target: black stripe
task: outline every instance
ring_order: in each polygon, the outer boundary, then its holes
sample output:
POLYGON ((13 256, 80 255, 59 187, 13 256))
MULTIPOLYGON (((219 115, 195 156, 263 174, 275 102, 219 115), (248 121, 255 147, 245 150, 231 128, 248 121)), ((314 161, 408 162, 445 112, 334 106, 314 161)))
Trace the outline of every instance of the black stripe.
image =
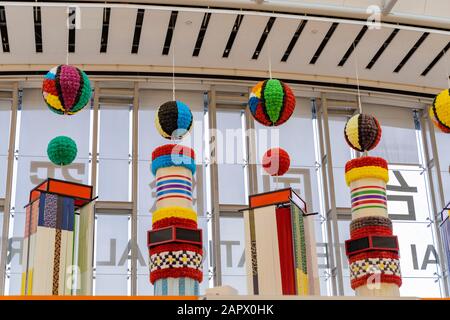
POLYGON ((135 25, 133 40, 131 53, 133 54, 137 54, 138 52, 140 41, 141 32, 142 28, 145 10, 143 9, 138 9, 137 12, 136 20, 135 25))
POLYGON ((42 29, 41 12, 41 8, 39 7, 33 7, 33 11, 34 29, 35 49, 36 53, 41 53, 43 49, 42 42, 42 29))
POLYGON ((366 67, 366 69, 371 69, 376 62, 395 37, 399 31, 397 28, 393 30, 389 36, 382 45, 379 49, 366 67))
POLYGON ((405 56, 399 64, 395 69, 394 72, 397 73, 398 73, 412 56, 415 52, 421 45, 424 41, 429 35, 428 31, 422 34, 422 35, 417 41, 414 45, 405 56))
POLYGON ((421 76, 426 76, 428 73, 437 63, 450 49, 450 41, 446 46, 446 47, 441 50, 433 60, 422 73, 421 76))
POLYGON ((236 19, 229 37, 225 48, 222 56, 223 58, 227 58, 229 55, 231 50, 237 34, 239 30, 241 24, 244 17, 244 15, 237 15, 236 19))
POLYGON ((209 22, 211 15, 211 13, 205 13, 202 23, 196 42, 193 53, 193 56, 197 57, 199 55, 206 32, 209 22))
MULTIPOLYGON (((57 68, 56 74, 55 77, 55 83, 56 89, 58 93, 58 97, 63 108, 65 107, 64 103, 64 99, 62 93, 62 91, 60 85, 60 80, 61 66, 60 64, 57 68)), ((65 111, 60 111, 63 112, 65 111)))
POLYGON ((365 34, 367 32, 368 28, 367 26, 363 26, 362 28, 356 37, 353 42, 350 46, 347 51, 342 58, 338 65, 338 66, 343 67, 346 62, 362 38, 365 34))
POLYGON ((288 59, 300 36, 305 26, 306 26, 307 20, 302 20, 299 25, 290 42, 281 60, 282 62, 286 62, 288 59))
POLYGON ((276 19, 275 17, 270 17, 266 25, 262 34, 255 50, 252 57, 253 60, 257 60, 260 54, 265 42, 272 27, 276 19))
POLYGON ((4 53, 8 53, 10 52, 10 48, 9 44, 6 17, 5 7, 4 6, 0 6, 0 31, 2 44, 2 48, 4 53))
POLYGON ((361 127, 362 119, 363 115, 361 114, 359 114, 358 119, 358 143, 360 146, 360 148, 357 148, 354 146, 357 151, 362 152, 363 152, 363 146, 361 136, 362 136, 360 131, 361 127))
POLYGON ((104 8, 103 10, 102 29, 101 40, 100 53, 106 53, 107 50, 108 38, 109 31, 110 17, 111 8, 104 8))
POLYGON ((75 34, 76 24, 76 8, 72 7, 69 7, 69 11, 68 16, 69 24, 68 43, 68 52, 70 53, 74 53, 75 51, 75 44, 76 38, 75 34))
POLYGON ((314 55, 309 63, 311 64, 315 64, 321 54, 328 42, 331 37, 335 31, 338 25, 338 23, 334 22, 330 27, 324 38, 316 51, 314 55))
POLYGON ((162 54, 164 55, 168 55, 170 48, 174 30, 175 28, 177 19, 178 11, 172 11, 171 14, 167 30, 165 40, 163 49, 162 54))

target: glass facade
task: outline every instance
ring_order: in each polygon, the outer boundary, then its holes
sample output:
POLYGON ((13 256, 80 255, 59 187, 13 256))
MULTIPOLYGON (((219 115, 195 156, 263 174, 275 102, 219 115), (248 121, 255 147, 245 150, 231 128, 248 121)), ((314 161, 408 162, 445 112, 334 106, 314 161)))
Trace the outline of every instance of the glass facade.
MULTIPOLYGON (((172 90, 139 89, 138 125, 137 136, 133 136, 133 103, 114 103, 100 100, 98 107, 98 131, 93 132, 94 110, 92 104, 74 116, 62 117, 50 112, 44 103, 39 89, 23 89, 18 111, 12 194, 7 257, 5 294, 19 294, 22 268, 21 257, 25 218, 24 207, 27 203, 29 191, 46 177, 54 177, 84 183, 94 183, 103 208, 95 213, 94 271, 93 293, 97 295, 133 295, 133 272, 131 266, 131 240, 136 237, 138 243, 135 294, 152 295, 154 291, 149 279, 146 233, 151 227, 151 212, 155 209, 154 179, 150 172, 151 153, 157 146, 170 142, 159 135, 154 125, 155 112, 160 104, 172 99, 172 90), (57 135, 68 135, 76 141, 79 155, 74 163, 64 168, 56 167, 47 160, 46 150, 48 142, 57 135), (138 172, 137 189, 133 191, 132 171, 134 139, 137 139, 138 156, 137 163, 138 172), (134 191, 137 195, 137 232, 133 236, 131 200, 134 191), (98 139, 97 163, 92 163, 93 154, 92 147, 94 138, 98 139), (93 165, 98 169, 96 181, 91 181, 93 165), (118 203, 131 206, 120 210, 113 206, 118 203)), ((249 149, 256 148, 256 191, 261 192, 291 186, 307 202, 308 212, 319 214, 308 217, 314 227, 318 258, 321 295, 331 295, 333 287, 329 254, 331 239, 327 233, 327 217, 325 202, 332 202, 330 194, 334 193, 338 224, 344 294, 353 295, 350 285, 347 261, 343 244, 349 237, 350 192, 344 181, 345 163, 356 156, 344 141, 343 132, 349 114, 329 111, 328 123, 334 185, 324 194, 320 153, 323 143, 318 134, 319 124, 314 103, 309 97, 298 97, 295 113, 285 125, 271 129, 254 122, 253 147, 248 143, 246 127, 250 120, 244 106, 218 104, 215 112, 218 134, 215 143, 218 161, 217 182, 211 179, 208 122, 211 116, 209 103, 211 95, 201 89, 176 91, 176 98, 189 105, 195 118, 192 132, 182 143, 195 148, 198 169, 194 184, 194 209, 198 211, 199 225, 203 232, 205 254, 204 265, 204 280, 201 286, 201 294, 212 285, 210 280, 216 275, 212 264, 211 195, 217 185, 220 214, 221 285, 231 285, 241 294, 247 294, 243 218, 238 210, 246 206, 251 191, 249 186, 250 166, 248 159, 249 149), (291 155, 291 167, 287 174, 277 179, 264 175, 261 164, 262 155, 267 149, 277 146, 284 148, 291 155)), ((432 142, 427 139, 423 141, 412 109, 381 105, 366 104, 363 112, 375 115, 383 126, 383 137, 378 147, 370 155, 385 157, 390 163, 390 181, 388 187, 389 214, 394 223, 394 234, 399 236, 403 277, 402 296, 444 296, 440 271, 433 207, 431 203, 429 182, 425 167, 422 144, 429 146, 432 142)), ((0 199, 5 198, 11 113, 11 102, 0 101, 0 199)), ((435 132, 445 201, 450 202, 449 168, 450 164, 450 147, 443 133, 435 132)), ((3 208, 0 214, 0 230, 3 230, 3 208)))

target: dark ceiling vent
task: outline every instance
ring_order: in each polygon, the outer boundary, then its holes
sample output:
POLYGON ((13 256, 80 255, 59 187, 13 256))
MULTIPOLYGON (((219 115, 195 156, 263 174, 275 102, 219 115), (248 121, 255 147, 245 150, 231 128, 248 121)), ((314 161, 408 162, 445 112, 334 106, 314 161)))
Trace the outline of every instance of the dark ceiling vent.
POLYGON ((379 49, 366 67, 366 69, 371 69, 373 66, 377 61, 398 33, 399 31, 399 29, 394 29, 389 36, 382 45, 379 49))
POLYGON ((0 32, 2 43, 2 48, 4 53, 8 53, 10 52, 10 48, 9 44, 6 17, 5 7, 4 6, 0 6, 0 32))
POLYGON ((38 53, 42 53, 43 51, 42 36, 42 27, 41 8, 39 7, 33 7, 34 30, 35 46, 35 51, 38 53))
POLYGON ((76 19, 77 19, 76 14, 76 8, 74 7, 69 7, 68 18, 69 23, 68 25, 69 29, 68 40, 68 52, 70 53, 74 53, 75 51, 75 45, 76 19))
POLYGON ((426 76, 429 72, 437 63, 450 49, 450 41, 446 46, 446 47, 441 50, 433 60, 422 73, 421 76, 426 76))
POLYGON ((110 16, 111 8, 104 8, 103 10, 102 29, 101 40, 100 53, 106 53, 107 51, 108 37, 110 20, 110 16))
POLYGON ((210 20, 211 14, 212 13, 205 13, 199 32, 195 45, 193 53, 193 56, 197 57, 199 55, 207 28, 210 20))
POLYGON ((397 73, 398 73, 412 56, 415 52, 421 45, 424 41, 429 35, 428 31, 422 34, 422 35, 417 41, 414 45, 405 56, 399 64, 395 69, 394 72, 397 73))
POLYGON ((341 67, 345 65, 346 62, 355 49, 358 44, 365 34, 368 29, 368 27, 367 26, 363 26, 362 28, 342 58, 338 65, 339 66, 341 67))
POLYGON ((167 56, 170 50, 171 43, 177 19, 178 11, 172 11, 171 14, 167 30, 165 40, 163 49, 162 54, 167 56))
POLYGON ((310 62, 310 64, 315 64, 317 61, 328 42, 335 31, 338 25, 338 23, 333 23, 330 27, 324 38, 321 43, 319 47, 316 51, 310 62))
POLYGON ((144 17, 145 10, 143 9, 138 9, 137 12, 136 20, 135 25, 133 40, 131 52, 133 54, 137 54, 139 49, 140 40, 144 17))
POLYGON ((297 28, 281 60, 282 62, 286 62, 288 59, 300 36, 305 26, 306 26, 307 20, 302 20, 297 28))
POLYGON ((230 53, 234 42, 238 32, 241 24, 244 17, 244 15, 237 15, 236 19, 229 37, 225 48, 223 54, 222 58, 226 58, 228 57, 230 53))
POLYGON ((275 17, 270 17, 266 25, 262 34, 255 50, 253 54, 252 59, 254 60, 258 59, 259 56, 261 52, 265 42, 267 38, 276 19, 275 17))

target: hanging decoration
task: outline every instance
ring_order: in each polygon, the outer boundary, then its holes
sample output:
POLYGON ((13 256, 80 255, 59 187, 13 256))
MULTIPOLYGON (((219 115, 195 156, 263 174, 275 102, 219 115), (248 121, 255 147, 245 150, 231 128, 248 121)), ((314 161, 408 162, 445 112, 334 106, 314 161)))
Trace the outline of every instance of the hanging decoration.
POLYGON ((290 87, 281 81, 276 79, 267 79, 269 80, 262 81, 253 87, 248 104, 254 119, 263 125, 268 126, 279 126, 288 120, 292 115, 296 105, 296 99, 290 87))
POLYGON ((436 96, 431 107, 430 106, 429 114, 431 119, 437 128, 439 128, 442 132, 446 133, 450 133, 450 89, 444 90, 436 96))
POLYGON ((373 116, 365 114, 359 114, 355 115, 348 120, 345 127, 344 134, 346 140, 349 146, 357 151, 361 152, 365 152, 371 150, 377 146, 381 138, 382 129, 377 119, 373 116))
POLYGON ((88 104, 91 96, 91 90, 90 81, 85 72, 71 65, 60 65, 53 68, 45 75, 42 87, 42 92, 44 99, 51 111, 52 111, 58 114, 72 115, 78 112, 88 104))
POLYGON ((159 107, 156 113, 155 120, 155 125, 157 129, 161 136, 167 139, 181 139, 191 130, 193 121, 193 117, 191 111, 188 106, 184 102, 178 101, 170 101, 166 102, 159 107))
POLYGON ((47 154, 50 161, 56 165, 61 166, 68 165, 73 162, 77 155, 77 146, 74 140, 69 137, 65 136, 59 136, 52 139, 49 143, 47 149, 47 154))
POLYGON ((284 149, 280 148, 273 148, 268 150, 267 150, 263 156, 262 163, 263 168, 269 175, 274 176, 281 176, 285 174, 289 170, 290 164, 290 157, 288 153, 284 149))

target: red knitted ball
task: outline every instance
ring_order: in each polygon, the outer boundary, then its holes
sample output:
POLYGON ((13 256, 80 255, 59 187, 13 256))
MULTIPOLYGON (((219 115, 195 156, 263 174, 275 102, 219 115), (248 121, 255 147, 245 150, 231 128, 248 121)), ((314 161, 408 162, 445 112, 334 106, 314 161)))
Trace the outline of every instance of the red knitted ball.
POLYGON ((290 164, 290 159, 289 155, 286 151, 281 148, 274 148, 267 150, 263 157, 262 161, 262 165, 264 169, 269 175, 274 176, 281 176, 285 174, 289 170, 290 164))

